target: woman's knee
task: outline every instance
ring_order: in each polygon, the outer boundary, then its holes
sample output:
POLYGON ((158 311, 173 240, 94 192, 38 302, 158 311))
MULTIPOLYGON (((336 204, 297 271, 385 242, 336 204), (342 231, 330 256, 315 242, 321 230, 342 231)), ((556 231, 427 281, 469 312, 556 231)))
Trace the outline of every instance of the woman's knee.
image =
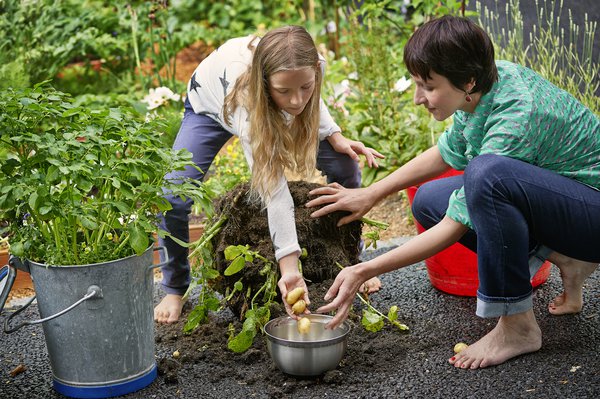
MULTIPOLYGON (((439 193, 435 186, 435 181, 432 182, 426 183, 419 187, 414 197, 411 209, 413 215, 417 222, 426 229, 431 228, 441 220, 445 214, 447 208, 443 206, 440 210, 440 204, 439 193)), ((447 198, 446 199, 446 207, 447 205, 447 198)))
POLYGON ((465 195, 469 198, 473 199, 477 197, 487 195, 493 187, 498 187, 497 182, 501 180, 506 183, 506 179, 514 175, 514 162, 520 162, 508 157, 494 154, 484 154, 476 157, 466 166, 464 173, 464 185, 465 195))

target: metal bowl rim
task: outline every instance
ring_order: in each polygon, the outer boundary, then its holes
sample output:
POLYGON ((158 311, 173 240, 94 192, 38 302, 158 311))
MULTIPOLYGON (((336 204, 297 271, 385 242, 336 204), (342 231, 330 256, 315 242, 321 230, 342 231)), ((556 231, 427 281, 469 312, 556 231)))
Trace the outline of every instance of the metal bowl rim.
MULTIPOLYGON (((350 324, 346 321, 336 328, 345 330, 338 336, 331 338, 311 341, 283 339, 274 335, 269 331, 275 323, 294 320, 289 316, 283 316, 270 320, 264 327, 264 331, 270 341, 286 346, 295 347, 313 346, 320 347, 333 345, 345 340, 351 329, 350 324)), ((315 314, 311 314, 308 316, 312 319, 331 319, 333 316, 315 314)))

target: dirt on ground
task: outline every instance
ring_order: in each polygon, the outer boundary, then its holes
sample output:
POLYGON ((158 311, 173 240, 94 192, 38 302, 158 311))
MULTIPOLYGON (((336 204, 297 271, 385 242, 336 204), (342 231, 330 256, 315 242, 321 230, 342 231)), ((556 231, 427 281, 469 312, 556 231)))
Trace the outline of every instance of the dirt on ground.
MULTIPOLYGON (((183 324, 195 302, 186 305, 182 319, 177 324, 157 326, 157 343, 172 342, 177 348, 177 353, 164 355, 159 361, 159 372, 168 382, 177 383, 180 370, 188 364, 209 363, 215 372, 211 378, 219 378, 219 370, 226 374, 234 370, 238 373, 244 373, 244 369, 236 365, 263 363, 265 368, 274 368, 266 349, 264 339, 256 339, 251 348, 242 354, 233 353, 227 346, 232 329, 237 332, 241 330, 243 311, 247 306, 245 294, 232 297, 228 304, 228 311, 212 315, 206 324, 202 324, 190 334, 182 334, 183 324)), ((338 228, 337 223, 345 213, 338 212, 316 219, 309 216, 314 210, 303 206, 309 200, 308 192, 321 184, 305 182, 289 182, 289 188, 294 200, 297 232, 300 246, 306 249, 307 255, 302 261, 302 270, 307 282, 311 303, 310 309, 315 309, 324 304, 323 298, 340 269, 338 265, 351 265, 359 262, 362 222, 354 222, 338 228)), ((257 251, 275 263, 272 243, 269 233, 266 211, 247 201, 248 183, 237 187, 215 203, 215 215, 223 213, 229 217, 213 241, 216 269, 222 273, 231 263, 224 258, 223 250, 231 245, 248 245, 251 250, 257 251)), ((354 347, 360 347, 378 345, 377 338, 360 326, 360 308, 350 315, 351 322, 359 326, 352 337, 354 347)), ((264 266, 264 262, 256 262, 244 268, 242 279, 245 287, 252 287, 253 292, 265 281, 260 271, 264 266)), ((280 373, 262 373, 243 376, 243 380, 255 382, 263 378, 271 386, 285 386, 289 378, 280 373), (273 384, 273 378, 281 378, 282 384, 273 384)), ((237 274, 220 280, 216 287, 223 295, 241 276, 237 274)), ((402 340, 403 334, 396 333, 384 339, 385 345, 394 345, 394 340, 402 340)), ((321 377, 324 382, 335 383, 337 371, 331 371, 321 377)), ((271 318, 284 315, 281 304, 271 308, 271 318)), ((365 359, 354 359, 350 356, 347 361, 353 363, 364 363, 365 359)), ((275 397, 284 391, 271 393, 275 397)), ((281 300, 278 293, 277 302, 281 300)))

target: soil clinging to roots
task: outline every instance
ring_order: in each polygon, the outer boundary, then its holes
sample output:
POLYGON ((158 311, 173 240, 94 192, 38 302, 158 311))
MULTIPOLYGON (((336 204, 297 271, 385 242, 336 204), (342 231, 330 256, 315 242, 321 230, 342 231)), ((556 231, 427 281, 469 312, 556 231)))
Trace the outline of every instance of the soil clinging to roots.
MULTIPOLYGON (((310 283, 318 283, 334 278, 340 270, 338 265, 349 266, 359 262, 359 251, 362 223, 357 221, 338 227, 337 223, 346 213, 337 212, 318 218, 313 218, 309 215, 316 209, 303 206, 309 201, 309 191, 322 185, 300 181, 288 183, 294 201, 295 209, 296 230, 300 247, 306 250, 306 257, 301 259, 303 274, 310 288, 310 283)), ((212 242, 215 254, 215 268, 222 274, 229 265, 229 261, 225 260, 224 249, 232 245, 248 245, 251 250, 256 251, 276 265, 273 246, 269 232, 266 209, 262 209, 259 204, 249 202, 249 182, 237 186, 215 202, 215 215, 226 215, 227 219, 212 242)), ((253 292, 264 283, 264 277, 259 273, 264 266, 263 262, 255 260, 251 266, 247 264, 243 271, 243 275, 237 274, 222 278, 214 288, 222 294, 241 278, 245 287, 251 286, 253 292)), ((237 314, 243 301, 243 294, 239 294, 237 298, 233 297, 229 304, 237 314)))

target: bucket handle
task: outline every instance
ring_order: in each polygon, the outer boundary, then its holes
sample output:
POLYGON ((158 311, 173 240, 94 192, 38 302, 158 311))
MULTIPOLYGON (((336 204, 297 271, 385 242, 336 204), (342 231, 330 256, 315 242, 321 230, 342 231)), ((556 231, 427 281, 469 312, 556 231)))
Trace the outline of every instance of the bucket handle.
POLYGON ((163 246, 158 246, 153 248, 153 251, 161 251, 163 252, 163 256, 159 258, 165 259, 165 260, 155 265, 156 264, 152 264, 147 268, 150 270, 160 267, 165 266, 169 261, 167 248, 163 246))
POLYGON ((4 327, 4 333, 10 333, 14 332, 27 325, 33 325, 42 323, 51 320, 64 314, 68 312, 87 300, 95 297, 102 298, 102 292, 101 288, 95 285, 93 285, 88 288, 86 295, 76 302, 70 306, 63 310, 55 314, 42 319, 30 321, 25 321, 21 323, 14 327, 10 328, 9 324, 12 319, 28 307, 29 307, 36 297, 34 296, 26 303, 19 309, 12 314, 5 320, 4 327))

